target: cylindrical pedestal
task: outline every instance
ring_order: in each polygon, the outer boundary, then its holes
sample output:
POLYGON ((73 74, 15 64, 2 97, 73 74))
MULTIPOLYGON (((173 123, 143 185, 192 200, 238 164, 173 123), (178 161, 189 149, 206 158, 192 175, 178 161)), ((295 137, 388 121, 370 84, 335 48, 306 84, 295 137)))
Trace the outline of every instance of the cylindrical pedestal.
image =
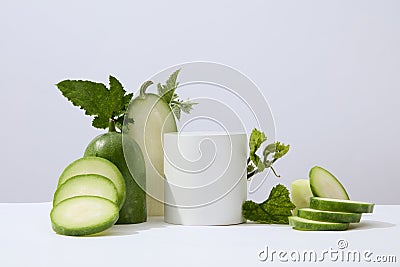
POLYGON ((244 222, 241 211, 241 207, 247 196, 246 162, 247 158, 247 137, 245 133, 182 133, 169 133, 164 135, 164 156, 165 190, 164 218, 166 222, 174 224, 193 225, 223 225, 236 224, 244 222))

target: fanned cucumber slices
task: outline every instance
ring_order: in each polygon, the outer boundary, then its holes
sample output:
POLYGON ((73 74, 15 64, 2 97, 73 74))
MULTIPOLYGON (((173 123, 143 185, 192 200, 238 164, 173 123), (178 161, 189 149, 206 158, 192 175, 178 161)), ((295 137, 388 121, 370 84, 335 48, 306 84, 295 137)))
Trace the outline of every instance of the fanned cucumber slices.
POLYGON ((361 213, 365 212, 369 213, 373 211, 374 204, 370 203, 345 200, 332 199, 326 198, 312 197, 310 203, 310 208, 302 208, 298 210, 298 216, 289 217, 289 223, 294 229, 299 230, 322 231, 343 230, 347 230, 350 223, 358 223, 361 218, 361 213))
POLYGON ((117 167, 111 162, 105 159, 98 157, 83 157, 73 162, 67 166, 61 175, 58 182, 58 188, 60 186, 71 178, 77 175, 84 174, 96 174, 101 175, 107 178, 112 181, 116 188, 118 193, 118 206, 121 208, 125 200, 125 181, 121 173, 117 167))
POLYGON ((328 211, 319 210, 308 208, 303 208, 298 210, 298 216, 302 218, 312 220, 329 222, 350 223, 356 223, 360 222, 361 217, 361 213, 340 212, 328 211))
POLYGON ((309 180, 295 180, 291 185, 292 200, 296 206, 296 212, 292 215, 298 215, 289 217, 289 223, 295 230, 324 231, 332 231, 347 230, 350 223, 358 223, 361 219, 362 213, 372 213, 375 204, 370 203, 353 201, 349 200, 349 196, 343 185, 339 181, 333 174, 321 167, 315 166, 309 171, 309 180))
POLYGON ((75 176, 69 179, 59 187, 56 191, 54 195, 53 202, 53 206, 55 206, 64 200, 72 197, 79 196, 97 196, 105 198, 113 202, 117 205, 119 204, 117 190, 113 183, 107 178, 103 176, 95 174, 84 174, 75 176))
POLYGON ((310 202, 310 207, 316 209, 328 211, 344 212, 363 213, 371 213, 373 212, 374 204, 365 202, 361 202, 348 200, 343 200, 331 199, 327 198, 313 197, 310 202))
POLYGON ((114 225, 118 218, 119 212, 118 206, 113 202, 105 198, 94 196, 77 196, 62 201, 58 205, 54 207, 50 215, 53 229, 57 234, 76 236, 89 235, 97 233, 107 229, 113 225, 114 225))
POLYGON ((94 157, 87 157, 76 160, 72 163, 64 170, 59 179, 58 186, 53 199, 53 208, 50 215, 53 230, 58 234, 76 236, 95 234, 105 230, 115 224, 119 217, 119 213, 125 199, 125 181, 122 175, 116 166, 106 159, 94 157))
POLYGON ((291 225, 294 229, 298 230, 319 231, 341 231, 346 230, 348 229, 349 223, 343 223, 327 222, 311 220, 295 216, 291 216, 290 218, 289 216, 289 225, 291 225))

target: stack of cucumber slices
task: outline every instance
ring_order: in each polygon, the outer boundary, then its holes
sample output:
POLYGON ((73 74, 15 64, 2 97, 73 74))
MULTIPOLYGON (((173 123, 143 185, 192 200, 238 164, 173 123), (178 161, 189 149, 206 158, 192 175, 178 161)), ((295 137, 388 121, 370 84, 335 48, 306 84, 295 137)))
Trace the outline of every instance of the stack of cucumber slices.
POLYGON ((289 217, 289 223, 294 229, 299 230, 324 231, 334 231, 347 230, 350 223, 356 223, 360 222, 362 213, 373 213, 374 204, 365 202, 351 201, 343 185, 329 171, 317 166, 312 168, 309 174, 309 180, 297 180, 292 183, 291 187, 293 203, 297 206, 293 216, 289 217))
POLYGON ((99 157, 84 157, 73 162, 64 170, 59 179, 58 186, 53 199, 53 208, 50 214, 53 229, 57 234, 76 236, 95 234, 105 230, 115 224, 119 217, 119 212, 125 200, 125 181, 120 171, 114 164, 107 160, 99 157))

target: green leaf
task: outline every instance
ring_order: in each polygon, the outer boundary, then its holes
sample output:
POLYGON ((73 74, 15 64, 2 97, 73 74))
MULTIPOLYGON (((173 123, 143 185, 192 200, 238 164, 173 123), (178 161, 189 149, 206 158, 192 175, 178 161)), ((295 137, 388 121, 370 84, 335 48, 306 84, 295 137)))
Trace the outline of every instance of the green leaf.
POLYGON ((268 145, 267 145, 264 150, 263 153, 264 159, 266 160, 269 155, 273 153, 275 153, 276 149, 276 143, 272 143, 268 145))
POLYGON ((274 155, 274 159, 276 159, 276 160, 284 156, 289 151, 290 147, 290 145, 286 145, 282 143, 278 142, 274 143, 276 144, 276 151, 274 155))
POLYGON ((185 113, 189 114, 190 112, 197 103, 193 102, 188 99, 185 101, 181 100, 175 92, 178 86, 179 86, 179 82, 177 82, 177 78, 179 73, 181 69, 179 69, 172 73, 164 85, 160 83, 157 84, 157 90, 158 94, 165 102, 169 104, 171 109, 178 120, 180 120, 182 111, 185 113))
POLYGON ((110 88, 109 92, 110 110, 112 110, 112 114, 113 116, 117 116, 124 112, 125 110, 125 105, 124 96, 126 92, 123 88, 122 84, 114 77, 110 75, 109 78, 109 84, 110 88))
POLYGON ((174 106, 172 109, 173 112, 175 116, 178 120, 180 120, 181 114, 181 110, 178 106, 174 106))
MULTIPOLYGON (((125 114, 127 108, 132 97, 132 93, 127 95, 121 83, 113 76, 109 76, 109 82, 110 90, 103 84, 90 81, 76 80, 69 80, 61 81, 56 85, 64 96, 74 105, 79 107, 84 110, 86 115, 94 116, 92 123, 93 126, 97 128, 103 129, 108 127, 110 119, 116 120, 125 114)), ((121 124, 120 123, 116 126, 121 129, 121 124)))
POLYGON ((109 125, 109 119, 105 116, 96 116, 92 121, 92 126, 96 128, 103 129, 107 128, 109 125))
POLYGON ((295 205, 291 202, 288 189, 282 184, 277 184, 271 191, 268 199, 261 203, 256 203, 250 200, 243 202, 242 209, 243 217, 248 220, 260 223, 273 224, 288 224, 288 217, 292 215, 291 210, 295 209, 295 205))
POLYGON ((179 100, 173 100, 173 102, 169 104, 171 108, 174 113, 174 114, 179 121, 180 119, 182 110, 185 113, 189 114, 192 109, 193 109, 193 105, 199 104, 189 100, 185 101, 179 100))
POLYGON ((248 173, 252 172, 255 168, 252 164, 249 164, 247 167, 247 171, 248 173))
POLYGON ((109 92, 104 84, 89 81, 75 80, 67 80, 60 82, 56 85, 63 95, 76 106, 84 110, 86 115, 98 115, 108 113, 107 103, 109 92))
POLYGON ((260 159, 257 166, 258 171, 261 172, 265 170, 266 166, 260 159))
POLYGON ((178 75, 181 69, 179 69, 172 73, 166 82, 166 84, 165 85, 161 85, 159 82, 157 85, 158 95, 162 97, 164 101, 170 104, 174 97, 175 91, 179 84, 179 83, 176 82, 178 75))
POLYGON ((198 103, 191 101, 188 99, 185 101, 180 101, 180 109, 185 113, 189 114, 191 110, 192 110, 194 105, 198 104, 198 103))
POLYGON ((133 93, 128 93, 130 94, 126 94, 124 97, 124 113, 125 113, 128 107, 133 96, 133 93))
POLYGON ((249 156, 251 160, 254 164, 255 166, 259 166, 260 158, 256 153, 257 151, 261 146, 263 142, 267 140, 267 139, 264 133, 256 129, 253 129, 249 140, 250 154, 249 156))

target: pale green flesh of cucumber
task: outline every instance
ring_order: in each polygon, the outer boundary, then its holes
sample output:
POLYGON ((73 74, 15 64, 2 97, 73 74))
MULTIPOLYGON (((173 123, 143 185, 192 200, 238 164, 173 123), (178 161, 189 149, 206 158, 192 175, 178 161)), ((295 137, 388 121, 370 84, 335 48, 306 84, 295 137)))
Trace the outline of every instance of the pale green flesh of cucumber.
POLYGON ((362 202, 347 200, 342 200, 326 198, 316 197, 312 197, 310 203, 310 208, 314 209, 330 211, 346 212, 361 213, 371 213, 373 212, 374 204, 372 203, 362 202))
POLYGON ((159 216, 163 215, 164 185, 164 154, 162 142, 164 133, 177 132, 176 122, 173 114, 168 104, 157 95, 147 92, 143 98, 139 97, 135 98, 130 104, 126 115, 128 119, 132 119, 136 122, 132 126, 127 128, 126 134, 138 143, 142 151, 144 157, 146 168, 146 182, 147 204, 147 212, 149 216, 159 216))
POLYGON ((348 200, 349 197, 344 187, 335 176, 328 171, 321 167, 315 166, 310 170, 309 175, 310 184, 311 190, 314 196, 321 197, 339 199, 344 199, 348 200))
POLYGON ((302 218, 295 216, 291 216, 287 219, 289 219, 289 223, 293 228, 294 229, 298 230, 313 231, 340 231, 347 230, 349 225, 349 223, 340 223, 324 222, 311 220, 302 218))
POLYGON ((76 236, 89 235, 101 232, 112 226, 117 221, 119 212, 118 206, 114 203, 104 198, 93 196, 78 196, 76 197, 70 198, 63 201, 53 208, 50 215, 53 229, 57 234, 76 236))
POLYGON ((309 208, 303 208, 298 210, 298 216, 301 218, 318 221, 331 222, 352 223, 356 223, 360 222, 361 217, 361 213, 360 213, 338 212, 317 210, 309 208))
POLYGON ((290 192, 291 192, 292 201, 295 205, 296 207, 293 211, 293 215, 297 214, 298 209, 303 208, 308 208, 310 203, 310 198, 313 196, 308 179, 298 179, 291 183, 291 188, 290 192))
POLYGON ((111 162, 105 159, 98 157, 85 157, 77 160, 73 162, 65 168, 59 179, 58 186, 59 187, 69 179, 77 175, 84 174, 96 174, 104 176, 111 180, 114 184, 118 192, 119 206, 121 208, 125 200, 125 181, 121 173, 117 167, 111 162))
POLYGON ((118 206, 118 196, 116 188, 112 182, 107 178, 103 176, 95 174, 86 174, 84 175, 78 175, 73 177, 69 179, 59 187, 56 191, 54 195, 53 202, 53 206, 55 206, 65 199, 71 198, 77 196, 96 196, 105 198, 113 202, 118 206))

